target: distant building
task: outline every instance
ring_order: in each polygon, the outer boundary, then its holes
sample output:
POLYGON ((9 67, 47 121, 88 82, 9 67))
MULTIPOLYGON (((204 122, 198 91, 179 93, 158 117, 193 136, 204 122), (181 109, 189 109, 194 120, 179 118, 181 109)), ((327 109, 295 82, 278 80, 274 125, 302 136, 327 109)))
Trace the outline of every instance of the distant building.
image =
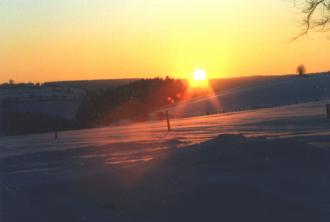
POLYGON ((0 135, 1 133, 1 128, 4 116, 4 113, 13 113, 11 112, 26 114, 26 113, 33 114, 39 114, 51 117, 56 117, 68 120, 74 120, 80 104, 86 94, 84 90, 73 88, 69 88, 49 86, 43 86, 31 84, 4 84, 0 86, 0 135))

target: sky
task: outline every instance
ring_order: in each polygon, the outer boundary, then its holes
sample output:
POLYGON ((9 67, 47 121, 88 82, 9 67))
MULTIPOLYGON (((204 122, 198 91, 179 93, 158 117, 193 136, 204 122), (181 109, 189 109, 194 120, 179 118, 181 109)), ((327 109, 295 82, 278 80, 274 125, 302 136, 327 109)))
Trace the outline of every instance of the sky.
POLYGON ((127 78, 149 78, 168 75, 178 78, 189 78, 196 69, 204 69, 210 78, 221 78, 252 75, 274 75, 294 73, 298 65, 305 64, 308 72, 330 71, 329 55, 330 51, 330 33, 313 33, 307 38, 292 42, 289 40, 299 32, 299 23, 301 16, 290 0, 152 0, 0 0, 0 83, 12 79, 18 82, 40 82, 62 80, 127 78))

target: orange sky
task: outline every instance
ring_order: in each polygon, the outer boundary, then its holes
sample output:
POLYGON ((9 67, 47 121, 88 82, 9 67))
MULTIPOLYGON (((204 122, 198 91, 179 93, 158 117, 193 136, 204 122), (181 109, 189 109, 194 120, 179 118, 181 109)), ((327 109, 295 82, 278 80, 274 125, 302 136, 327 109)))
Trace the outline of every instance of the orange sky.
POLYGON ((280 0, 269 0, 265 1, 245 0, 228 1, 214 0, 95 0, 91 1, 81 0, 62 0, 52 1, 30 0, 1 0, 0 5, 0 83, 13 79, 17 82, 39 82, 59 80, 96 79, 148 77, 171 75, 180 78, 190 77, 195 69, 206 69, 210 78, 266 74, 285 74, 295 72, 295 66, 304 63, 309 72, 325 71, 330 70, 329 56, 330 52, 330 33, 314 33, 308 38, 294 42, 288 42, 299 30, 297 24, 299 17, 298 10, 293 7, 292 1, 280 0))

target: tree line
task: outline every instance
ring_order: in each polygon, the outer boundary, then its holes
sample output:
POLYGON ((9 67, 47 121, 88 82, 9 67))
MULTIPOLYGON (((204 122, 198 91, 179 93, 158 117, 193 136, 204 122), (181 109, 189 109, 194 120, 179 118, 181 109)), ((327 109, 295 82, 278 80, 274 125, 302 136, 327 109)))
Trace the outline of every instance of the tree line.
POLYGON ((186 81, 182 80, 177 80, 169 77, 163 78, 158 77, 153 79, 143 79, 119 87, 88 93, 85 99, 80 106, 77 116, 77 121, 80 127, 94 127, 107 125, 124 119, 144 120, 148 119, 149 113, 161 107, 178 102, 183 99, 185 99, 188 86, 186 81))
POLYGON ((187 93, 188 85, 187 81, 175 79, 169 77, 163 78, 158 77, 151 79, 143 79, 132 82, 128 84, 96 91, 94 90, 89 91, 81 103, 76 115, 76 119, 71 121, 60 118, 51 117, 39 114, 12 112, 4 113, 3 120, 4 118, 3 127, 6 133, 11 135, 70 130, 105 126, 123 120, 144 121, 148 119, 150 113, 164 106, 171 105, 187 98, 187 93))

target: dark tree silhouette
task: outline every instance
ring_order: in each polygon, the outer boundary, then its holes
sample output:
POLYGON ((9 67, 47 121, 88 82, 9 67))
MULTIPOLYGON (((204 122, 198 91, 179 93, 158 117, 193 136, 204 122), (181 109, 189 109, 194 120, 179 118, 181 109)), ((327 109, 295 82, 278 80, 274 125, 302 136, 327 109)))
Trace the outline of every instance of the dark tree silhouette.
POLYGON ((304 65, 299 65, 297 68, 297 72, 300 77, 303 77, 306 73, 306 69, 304 65))
POLYGON ((149 113, 154 111, 161 107, 166 106, 184 99, 187 91, 187 84, 185 81, 172 79, 172 78, 167 77, 165 78, 144 79, 130 83, 129 84, 106 90, 88 94, 86 98, 82 103, 78 111, 77 118, 79 124, 82 124, 78 127, 90 127, 106 125, 121 120, 128 119, 145 120, 149 113))
POLYGON ((329 31, 330 21, 330 0, 294 0, 295 3, 302 9, 302 13, 304 17, 302 21, 302 29, 301 33, 296 37, 298 38, 307 35, 310 30, 329 31))

